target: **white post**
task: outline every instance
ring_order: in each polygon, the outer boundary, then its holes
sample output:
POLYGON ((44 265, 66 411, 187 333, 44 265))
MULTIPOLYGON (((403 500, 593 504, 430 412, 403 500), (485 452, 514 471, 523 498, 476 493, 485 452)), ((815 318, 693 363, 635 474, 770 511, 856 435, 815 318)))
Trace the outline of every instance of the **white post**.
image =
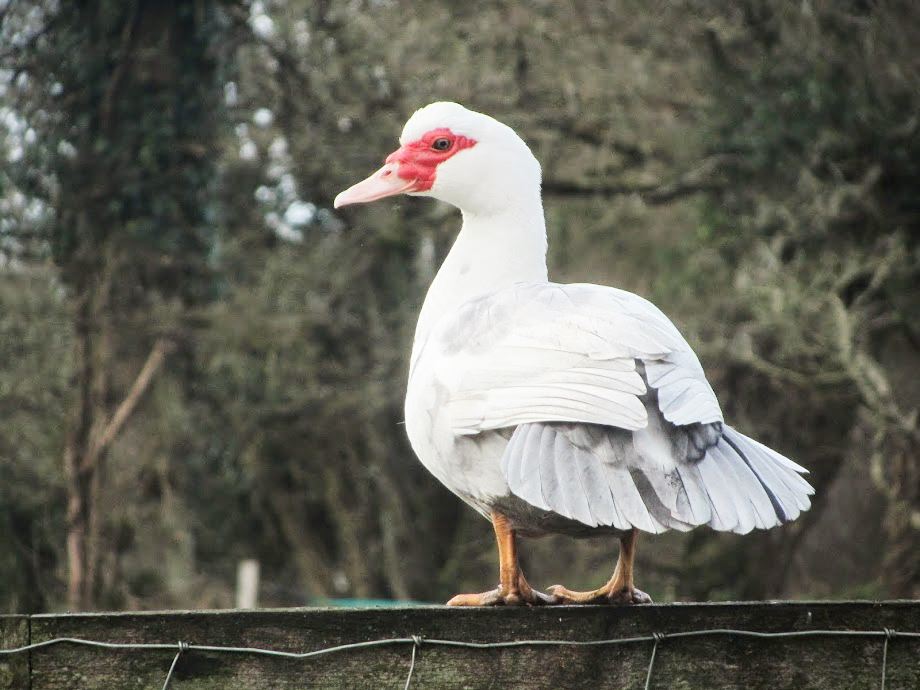
POLYGON ((239 562, 237 578, 236 607, 240 609, 249 609, 256 608, 258 595, 260 572, 260 565, 258 560, 252 559, 246 559, 239 562))

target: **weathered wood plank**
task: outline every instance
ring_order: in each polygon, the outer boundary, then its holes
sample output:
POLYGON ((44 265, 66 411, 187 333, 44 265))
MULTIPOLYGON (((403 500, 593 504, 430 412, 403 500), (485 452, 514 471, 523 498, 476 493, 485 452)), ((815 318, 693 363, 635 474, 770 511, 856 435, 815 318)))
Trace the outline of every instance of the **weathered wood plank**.
MULTIPOLYGON (((33 643, 58 637, 76 637, 110 642, 187 643, 202 645, 255 647, 298 652, 375 639, 412 637, 482 642, 535 639, 597 640, 706 629, 728 628, 768 632, 831 630, 920 631, 920 602, 822 602, 814 603, 676 604, 628 608, 574 607, 539 609, 450 609, 442 606, 387 609, 316 609, 33 616, 30 623, 33 643)), ((813 637, 790 639, 748 639, 723 636, 667 639, 658 646, 651 688, 720 688, 813 690, 880 688, 883 637, 813 637)), ((593 687, 643 688, 652 646, 651 642, 599 647, 558 647, 532 646, 497 649, 464 649, 421 643, 412 682, 413 688, 511 688, 556 690, 593 687)), ((411 644, 350 650, 303 661, 191 650, 180 657, 171 687, 179 690, 287 688, 402 688, 410 667, 411 644)), ((175 652, 96 649, 60 644, 31 652, 32 690, 71 688, 161 688, 175 652)), ((920 638, 895 638, 889 642, 887 688, 920 688, 920 638)))
MULTIPOLYGON (((0 655, 0 689, 8 688, 17 690, 29 687, 29 659, 27 654, 0 655)), ((0 649, 14 649, 29 644, 29 620, 27 616, 21 615, 0 615, 0 649)))

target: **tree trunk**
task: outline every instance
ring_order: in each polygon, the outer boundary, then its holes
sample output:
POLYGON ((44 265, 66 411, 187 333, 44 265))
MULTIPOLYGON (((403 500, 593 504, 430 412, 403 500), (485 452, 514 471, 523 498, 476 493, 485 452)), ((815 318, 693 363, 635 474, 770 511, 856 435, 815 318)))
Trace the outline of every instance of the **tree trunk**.
POLYGON ((102 475, 109 447, 131 415, 172 347, 172 343, 164 338, 157 340, 135 380, 117 407, 112 406, 113 393, 109 373, 115 364, 112 349, 113 325, 111 321, 112 258, 106 257, 94 280, 94 284, 77 297, 75 353, 79 391, 64 459, 68 490, 67 533, 68 578, 68 607, 72 610, 85 610, 93 608, 98 595, 101 523, 96 505, 102 482, 102 475))
MULTIPOLYGON (((95 494, 98 489, 97 472, 105 449, 94 450, 96 440, 104 428, 111 391, 108 373, 111 369, 109 304, 111 287, 109 257, 103 256, 100 267, 94 276, 74 288, 76 304, 75 315, 75 356, 78 394, 64 459, 68 487, 67 538, 68 572, 67 605, 72 610, 85 610, 92 607, 98 538, 98 524, 94 512, 95 494)), ((85 214, 80 214, 81 224, 85 224, 85 214)))

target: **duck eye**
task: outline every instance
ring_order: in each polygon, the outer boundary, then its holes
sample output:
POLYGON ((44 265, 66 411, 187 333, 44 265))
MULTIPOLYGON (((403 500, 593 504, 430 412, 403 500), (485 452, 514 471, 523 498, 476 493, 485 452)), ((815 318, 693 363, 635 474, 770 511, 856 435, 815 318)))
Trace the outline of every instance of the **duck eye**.
POLYGON ((451 140, 445 137, 441 137, 433 141, 431 145, 432 149, 443 152, 449 149, 451 145, 451 140))

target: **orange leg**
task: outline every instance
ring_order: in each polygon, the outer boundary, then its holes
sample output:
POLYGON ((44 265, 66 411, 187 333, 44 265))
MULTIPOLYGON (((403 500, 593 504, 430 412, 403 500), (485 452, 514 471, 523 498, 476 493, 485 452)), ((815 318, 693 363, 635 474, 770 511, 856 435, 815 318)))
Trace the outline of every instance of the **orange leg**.
POLYGON ((555 585, 549 588, 549 592, 564 604, 614 604, 618 605, 644 603, 651 603, 651 598, 645 593, 635 588, 633 581, 633 568, 638 530, 633 529, 620 539, 620 553, 611 579, 599 589, 589 592, 580 592, 572 591, 560 585, 555 585))
POLYGON ((500 513, 493 511, 491 517, 498 544, 500 567, 500 582, 496 589, 481 593, 456 595, 446 603, 450 606, 480 606, 503 605, 516 606, 527 605, 531 606, 556 603, 555 597, 533 590, 524 577, 519 566, 516 535, 508 519, 500 513))

